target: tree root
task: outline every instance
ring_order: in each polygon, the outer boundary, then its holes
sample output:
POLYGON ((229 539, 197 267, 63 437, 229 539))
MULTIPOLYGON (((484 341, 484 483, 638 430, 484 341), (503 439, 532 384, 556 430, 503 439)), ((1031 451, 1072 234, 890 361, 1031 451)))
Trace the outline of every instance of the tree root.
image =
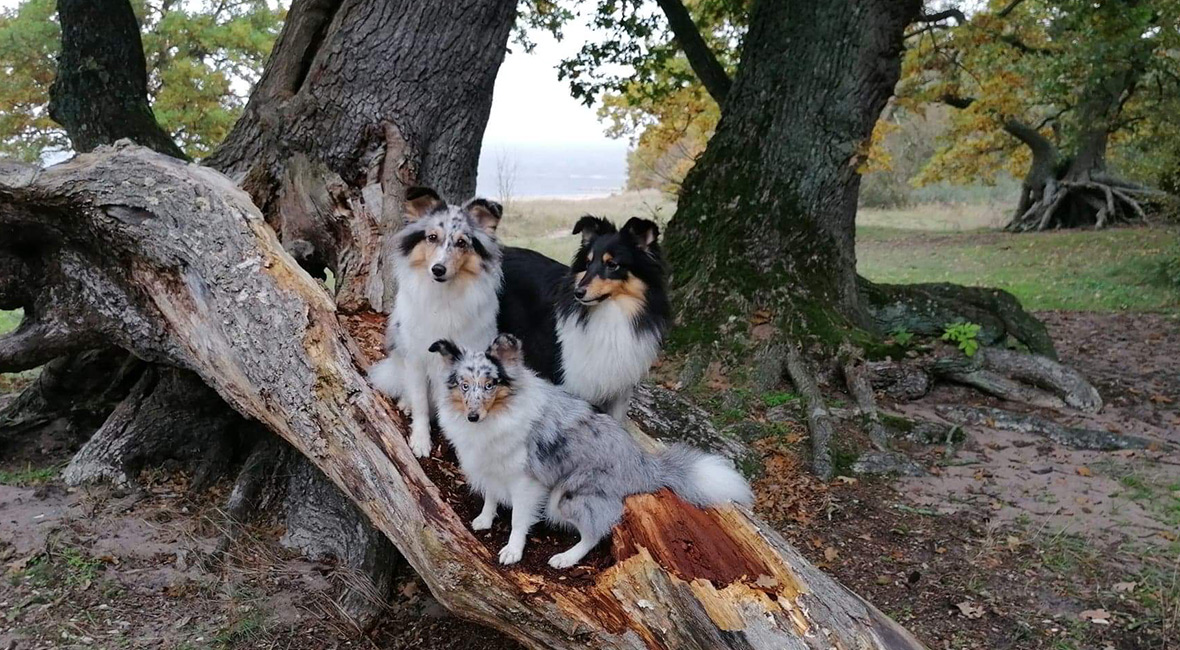
POLYGON ((947 324, 958 322, 971 322, 981 326, 977 338, 981 345, 995 345, 1004 343, 1011 337, 1025 346, 1033 353, 1056 359, 1053 343, 1044 324, 1023 309, 1019 302, 1011 293, 998 289, 967 287, 945 283, 931 283, 900 285, 877 284, 861 278, 858 283, 862 300, 877 331, 890 332, 901 329, 927 337, 941 337, 947 324))
POLYGON ((1011 232, 1027 232, 1063 228, 1086 227, 1103 228, 1111 225, 1127 223, 1144 223, 1149 219, 1139 199, 1134 198, 1132 194, 1164 195, 1160 192, 1104 176, 1094 176, 1087 179, 1057 181, 1052 178, 1047 182, 1041 196, 1008 223, 1004 230, 1011 232))
POLYGON ((812 445, 812 465, 814 473, 823 480, 830 480, 832 476, 832 464, 830 446, 834 428, 831 417, 814 377, 808 368, 797 346, 788 344, 785 351, 787 372, 795 386, 806 402, 808 415, 808 421, 812 445))
POLYGON ((343 582, 343 589, 336 604, 362 630, 369 630, 385 610, 397 570, 403 563, 400 555, 383 533, 374 528, 367 518, 317 469, 301 455, 292 461, 286 501, 287 517, 287 531, 281 539, 282 544, 317 560, 335 558, 340 564, 337 574, 343 582))
POLYGON ((979 350, 977 355, 983 367, 991 370, 1050 391, 1061 399, 1069 407, 1089 413, 1095 413, 1101 410, 1103 401, 1096 388, 1089 383, 1078 371, 1046 357, 1027 354, 1001 348, 985 348, 979 350))
POLYGON ((213 550, 202 559, 205 570, 211 570, 224 559, 228 551, 239 538, 245 524, 254 514, 269 509, 286 490, 286 482, 284 472, 291 459, 289 446, 265 431, 260 431, 258 440, 242 467, 222 511, 223 519, 221 536, 213 550))
POLYGON ((976 361, 965 358, 941 358, 928 366, 932 374, 942 379, 972 387, 990 395, 1009 401, 1024 403, 1034 406, 1059 410, 1065 407, 1064 401, 1050 394, 1025 385, 981 367, 976 361))
POLYGON ((226 471, 235 454, 238 433, 244 421, 197 377, 184 371, 158 366, 146 369, 127 396, 73 458, 63 473, 63 478, 70 486, 99 481, 109 481, 118 485, 129 485, 142 467, 170 460, 195 465, 191 489, 200 490, 209 485, 226 471))
POLYGON ((628 415, 644 433, 651 437, 665 442, 674 441, 689 444, 723 456, 735 463, 739 469, 747 467, 758 455, 743 441, 718 431, 711 421, 708 413, 676 392, 650 383, 642 383, 637 386, 630 405, 628 415))
POLYGON ((37 435, 68 440, 80 445, 101 425, 124 398, 143 370, 146 364, 117 348, 104 348, 56 358, 45 365, 36 379, 0 410, 0 445, 37 435))
POLYGON ((840 352, 843 359, 841 367, 847 388, 854 399, 861 414, 864 429, 875 449, 880 452, 889 451, 889 436, 881 422, 878 412, 872 386, 867 373, 863 365, 862 352, 846 348, 840 352))
POLYGON ((1164 446, 1160 443, 1139 437, 1077 427, 1067 427, 1034 415, 1018 413, 996 408, 953 405, 938 405, 935 410, 944 418, 963 425, 978 425, 1042 436, 1058 444, 1075 449, 1106 451, 1133 449, 1145 449, 1164 446))

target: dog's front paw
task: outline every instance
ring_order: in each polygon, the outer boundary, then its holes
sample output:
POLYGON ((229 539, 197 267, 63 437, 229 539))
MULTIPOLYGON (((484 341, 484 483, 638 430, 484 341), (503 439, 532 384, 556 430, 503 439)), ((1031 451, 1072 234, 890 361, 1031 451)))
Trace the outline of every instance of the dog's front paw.
POLYGON ((471 523, 472 529, 476 531, 488 530, 493 525, 495 514, 485 515, 481 515, 476 517, 471 523))
POLYGON ((413 416, 407 399, 400 397, 396 399, 396 406, 400 411, 408 416, 413 416))
POLYGON ((574 566, 581 558, 581 554, 576 554, 571 551, 568 551, 554 555, 550 558, 548 564, 555 569, 565 569, 574 566))
POLYGON ((510 544, 501 549, 499 553, 499 559, 501 564, 508 565, 516 563, 522 558, 523 552, 523 545, 518 547, 510 544))
POLYGON ((415 456, 419 458, 426 458, 430 456, 432 447, 429 433, 423 434, 415 431, 411 434, 409 442, 410 447, 415 456))

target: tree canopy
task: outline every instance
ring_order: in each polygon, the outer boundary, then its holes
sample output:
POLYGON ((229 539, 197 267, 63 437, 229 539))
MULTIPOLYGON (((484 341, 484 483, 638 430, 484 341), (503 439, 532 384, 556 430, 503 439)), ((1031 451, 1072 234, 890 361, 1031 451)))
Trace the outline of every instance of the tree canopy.
MULTIPOLYGON (((276 38, 286 9, 268 0, 133 0, 132 5, 141 26, 148 76, 149 99, 159 122, 190 157, 202 157, 224 138, 236 120, 276 38)), ((32 161, 46 151, 69 149, 69 141, 62 129, 50 119, 47 109, 48 89, 54 78, 61 37, 54 0, 27 0, 13 9, 0 13, 0 67, 6 72, 6 83, 0 86, 0 153, 32 161)))
POLYGON ((919 112, 929 103, 944 102, 958 107, 936 153, 915 180, 965 182, 992 180, 1001 170, 1022 177, 1030 166, 1031 152, 1015 129, 1026 128, 1049 139, 1063 154, 1065 164, 1079 152, 1089 133, 1100 131, 1110 136, 1112 162, 1125 174, 1150 183, 1175 169, 1174 106, 1180 80, 1180 58, 1176 53, 1180 4, 1170 0, 1127 0, 1095 3, 1078 0, 993 0, 976 13, 912 29, 899 96, 904 106, 919 112))

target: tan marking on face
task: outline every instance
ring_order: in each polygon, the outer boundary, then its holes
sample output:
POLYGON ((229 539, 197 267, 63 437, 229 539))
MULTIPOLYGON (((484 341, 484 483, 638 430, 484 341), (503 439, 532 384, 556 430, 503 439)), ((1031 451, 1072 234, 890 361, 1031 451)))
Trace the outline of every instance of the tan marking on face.
POLYGON ((480 256, 469 246, 458 255, 458 276, 473 279, 477 278, 483 271, 483 265, 480 256))
POLYGON ((600 299, 608 299, 614 295, 619 289, 621 282, 617 280, 594 277, 586 286, 586 292, 584 300, 588 301, 592 301, 600 299))
POLYGON ((646 303, 646 291, 647 287, 646 283, 637 276, 632 274, 624 281, 619 283, 619 289, 617 293, 612 296, 624 308, 625 312, 632 316, 636 315, 642 310, 646 303))
MULTIPOLYGON (((409 259, 409 264, 413 267, 418 268, 425 267, 434 256, 438 246, 438 241, 432 243, 425 238, 412 249, 409 259)), ((427 232, 428 237, 433 234, 441 240, 442 233, 436 229, 432 229, 427 232)))
POLYGON ((486 408, 486 414, 490 415, 504 411, 510 406, 510 398, 514 392, 510 387, 503 385, 499 385, 488 402, 486 408))
POLYGON ((602 254, 602 261, 604 264, 613 260, 613 256, 611 253, 607 252, 602 254))
POLYGON ((451 389, 449 397, 452 405, 456 412, 466 414, 467 412, 467 407, 462 390, 457 385, 455 388, 451 389))
POLYGON ((628 313, 632 315, 639 313, 646 303, 646 283, 632 273, 626 280, 619 280, 599 278, 593 278, 586 287, 587 291, 585 301, 593 301, 602 298, 606 300, 616 300, 621 307, 628 313))

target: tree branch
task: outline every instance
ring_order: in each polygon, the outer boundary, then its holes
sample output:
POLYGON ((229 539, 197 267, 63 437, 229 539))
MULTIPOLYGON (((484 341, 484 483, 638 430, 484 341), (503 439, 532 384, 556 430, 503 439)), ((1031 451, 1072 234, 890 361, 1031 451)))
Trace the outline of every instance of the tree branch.
POLYGON ((914 22, 925 23, 935 23, 952 18, 956 23, 960 25, 966 22, 966 16, 962 11, 956 8, 950 8, 936 13, 919 15, 914 22))
POLYGON ((718 104, 723 104, 728 93, 731 83, 729 76, 704 39, 684 4, 679 0, 656 0, 665 15, 676 40, 685 54, 693 70, 706 89, 718 104))

